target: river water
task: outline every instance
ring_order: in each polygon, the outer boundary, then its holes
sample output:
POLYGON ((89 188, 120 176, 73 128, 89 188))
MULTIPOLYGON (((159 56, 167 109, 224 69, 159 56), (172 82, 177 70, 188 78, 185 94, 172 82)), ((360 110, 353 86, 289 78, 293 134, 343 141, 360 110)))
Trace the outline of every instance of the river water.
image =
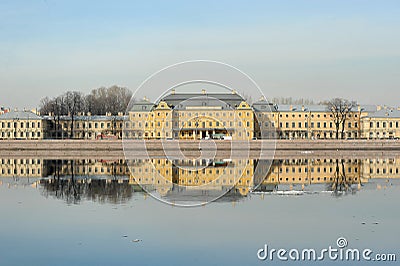
MULTIPOLYGON (((0 158, 0 265, 242 265, 309 264, 306 260, 294 261, 290 259, 284 261, 276 257, 260 260, 257 255, 258 251, 268 245, 269 249, 302 249, 311 248, 318 251, 329 246, 337 247, 337 238, 346 238, 347 248, 370 249, 376 254, 396 254, 399 261, 400 211, 400 158, 395 157, 387 158, 288 158, 274 161, 248 160, 180 161, 168 163, 166 159, 138 160, 127 163, 124 159, 116 160, 83 159, 79 160, 54 160, 38 158, 0 158)), ((332 260, 326 257, 321 261, 311 262, 318 265, 364 265, 365 261, 332 260)), ((386 265, 395 265, 399 262, 376 262, 386 265)))

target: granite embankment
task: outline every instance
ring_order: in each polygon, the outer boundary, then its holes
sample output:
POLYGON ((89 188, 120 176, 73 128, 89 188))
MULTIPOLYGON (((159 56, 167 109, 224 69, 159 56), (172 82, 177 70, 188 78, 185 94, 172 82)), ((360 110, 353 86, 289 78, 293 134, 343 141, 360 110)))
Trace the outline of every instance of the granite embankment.
POLYGON ((356 156, 367 156, 371 157, 382 156, 400 155, 400 141, 396 140, 279 140, 275 141, 265 140, 237 141, 225 141, 221 140, 215 141, 210 140, 202 141, 183 140, 179 141, 171 140, 159 141, 161 140, 138 141, 134 140, 128 141, 90 140, 0 140, 0 156, 7 157, 39 157, 70 158, 91 157, 96 158, 100 157, 123 158, 126 156, 130 158, 141 158, 149 156, 154 157, 163 157, 168 156, 172 157, 189 156, 195 158, 201 156, 209 158, 214 156, 228 158, 234 157, 241 158, 247 157, 254 158, 280 158, 291 157, 295 156, 299 157, 326 156, 343 156, 347 157, 356 156))

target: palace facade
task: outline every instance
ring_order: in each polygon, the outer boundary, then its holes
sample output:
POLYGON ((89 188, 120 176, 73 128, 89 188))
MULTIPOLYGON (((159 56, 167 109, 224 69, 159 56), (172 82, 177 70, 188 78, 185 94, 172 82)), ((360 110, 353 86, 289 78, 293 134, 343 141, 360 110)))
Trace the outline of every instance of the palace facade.
POLYGON ((132 138, 157 139, 195 139, 222 138, 227 137, 234 140, 241 140, 252 139, 254 136, 254 116, 252 108, 243 98, 236 93, 226 94, 214 93, 210 94, 203 90, 201 94, 191 93, 177 93, 173 92, 165 97, 161 98, 157 103, 151 103, 148 99, 135 103, 129 113, 129 122, 128 127, 125 127, 126 133, 125 137, 132 138))

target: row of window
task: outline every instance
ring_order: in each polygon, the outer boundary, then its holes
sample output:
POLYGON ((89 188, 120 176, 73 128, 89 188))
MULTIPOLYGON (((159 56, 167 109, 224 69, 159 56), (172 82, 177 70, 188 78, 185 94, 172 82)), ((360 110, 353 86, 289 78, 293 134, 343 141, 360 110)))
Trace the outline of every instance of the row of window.
MULTIPOLYGON (((200 113, 182 112, 174 112, 174 117, 192 117, 192 116, 196 117, 200 117, 200 116, 204 117, 208 115, 210 117, 220 117, 218 116, 227 117, 233 117, 235 112, 231 111, 219 111, 217 112, 210 112, 208 113, 204 112, 200 113)), ((140 113, 133 113, 130 115, 134 118, 138 118, 147 117, 150 115, 152 118, 156 114, 157 117, 159 117, 163 114, 161 112, 153 113, 142 113, 138 112, 140 113)), ((252 112, 238 112, 238 115, 241 116, 243 115, 249 117, 251 116, 252 112)), ((165 113, 166 116, 170 115, 168 114, 170 113, 165 113)))
POLYGON ((2 159, 0 160, 1 164, 4 164, 8 165, 13 163, 14 164, 40 164, 41 162, 41 160, 39 159, 2 159))
MULTIPOLYGON (((198 122, 194 122, 191 121, 187 122, 182 122, 180 123, 181 127, 198 128, 202 128, 211 127, 209 128, 217 127, 221 127, 221 126, 225 127, 227 126, 232 127, 234 126, 234 122, 226 122, 214 121, 204 122, 206 121, 198 122)), ((150 122, 145 122, 145 127, 147 128, 149 127, 154 128, 155 123, 158 128, 162 127, 162 122, 158 121, 160 122, 153 123, 155 122, 148 123, 150 122)), ((168 128, 170 127, 170 122, 166 121, 168 122, 165 122, 165 127, 168 128)), ((250 127, 251 125, 250 121, 245 122, 246 127, 250 127)), ((175 122, 172 124, 176 127, 180 126, 178 122, 175 122)), ((130 126, 129 122, 126 122, 126 128, 130 128, 130 126)), ((242 125, 242 121, 238 121, 238 126, 241 127, 242 125)), ((137 124, 140 129, 142 127, 142 123, 140 122, 137 124)), ((134 121, 132 124, 132 128, 135 128, 136 125, 134 121)))
POLYGON ((27 168, 25 171, 22 167, 19 172, 17 169, 9 169, 11 168, 6 169, 2 168, 1 170, 1 174, 3 175, 8 174, 8 175, 15 174, 13 175, 22 174, 30 174, 34 175, 36 174, 40 175, 41 171, 42 170, 38 169, 37 170, 33 168, 31 169, 27 168))
POLYGON ((370 122, 370 128, 374 128, 375 125, 376 127, 377 128, 381 128, 379 127, 385 128, 389 127, 390 128, 399 128, 399 122, 381 122, 377 121, 379 122, 370 122))
POLYGON ((391 168, 390 167, 388 172, 386 168, 376 168, 375 170, 372 168, 370 168, 370 174, 375 174, 373 173, 380 174, 387 174, 387 172, 390 174, 399 174, 399 169, 397 168, 395 169, 391 168))
MULTIPOLYGON (((333 118, 333 115, 332 114, 326 115, 328 114, 323 114, 321 117, 321 114, 316 114, 318 115, 311 114, 312 119, 313 118, 316 117, 318 118, 322 117, 326 118, 328 117, 333 118)), ((353 116, 352 114, 348 114, 347 117, 350 118, 353 116)), ((302 116, 302 114, 298 114, 297 117, 301 118, 302 116)), ((284 115, 284 117, 288 118, 289 116, 289 114, 285 114, 287 115, 284 115)), ((292 114, 291 117, 294 118, 297 116, 294 114, 292 114)), ((356 114, 354 114, 355 119, 356 118, 359 116, 356 114)), ((305 114, 304 117, 307 118, 308 116, 308 114, 305 114)), ((283 117, 283 114, 280 114, 279 117, 283 117)))
MULTIPOLYGON (((306 176, 303 180, 302 177, 295 178, 291 178, 291 181, 288 177, 284 178, 280 177, 279 180, 280 181, 287 181, 285 182, 294 181, 299 182, 303 181, 307 181, 309 180, 306 176)), ((317 178, 311 177, 311 181, 332 181, 335 179, 332 177, 315 177, 317 178)), ((358 178, 356 176, 354 179, 350 177, 347 177, 346 180, 348 182, 353 182, 358 180, 358 178)), ((273 178, 270 180, 273 182, 276 180, 273 178)))
MULTIPOLYGON (((289 122, 284 123, 280 122, 279 124, 280 128, 302 128, 304 124, 304 128, 309 128, 309 123, 307 122, 301 123, 303 122, 297 122, 299 123, 293 122, 289 123, 289 122)), ((335 127, 333 122, 315 122, 317 123, 311 122, 310 124, 310 128, 320 128, 337 128, 335 127)), ((271 128, 275 126, 274 122, 268 123, 270 122, 265 122, 264 125, 264 127, 269 127, 271 124, 271 128)), ((348 122, 347 125, 348 128, 352 128, 353 124, 350 122, 348 122)), ((356 122, 354 122, 354 128, 356 128, 358 127, 358 123, 356 122)))
POLYGON ((40 138, 41 136, 41 132, 6 132, 2 131, 0 136, 2 137, 0 138, 40 138))
MULTIPOLYGON (((321 169, 320 167, 315 168, 313 167, 310 168, 311 173, 314 173, 315 169, 317 173, 322 173, 320 172, 327 173, 332 173, 336 171, 333 167, 325 168, 325 167, 321 169)), ((301 167, 297 168, 297 172, 295 167, 291 167, 291 173, 301 173, 303 171, 301 167)), ((353 173, 358 173, 358 169, 357 168, 353 168, 349 167, 348 168, 346 173, 350 173, 355 172, 353 173), (355 170, 352 170, 353 169, 355 170)), ((290 171, 290 167, 285 167, 285 173, 289 173, 290 171)), ((283 167, 279 168, 279 173, 283 173, 283 167)), ((308 173, 308 168, 304 168, 304 173, 308 173)))
POLYGON ((13 128, 40 128, 41 126, 41 122, 1 122, 0 125, 1 126, 0 128, 8 129, 13 128))
MULTIPOLYGON (((74 125, 76 129, 80 129, 81 128, 85 129, 86 127, 90 129, 94 128, 97 129, 99 128, 104 129, 104 128, 111 129, 111 122, 92 122, 88 123, 83 122, 75 122, 74 125), (87 124, 87 127, 86 125, 87 124)), ((62 128, 70 128, 71 124, 68 122, 64 122, 60 124, 64 127, 62 128)), ((118 125, 121 129, 123 125, 123 123, 115 123, 114 121, 113 126, 113 128, 116 128, 118 125)))

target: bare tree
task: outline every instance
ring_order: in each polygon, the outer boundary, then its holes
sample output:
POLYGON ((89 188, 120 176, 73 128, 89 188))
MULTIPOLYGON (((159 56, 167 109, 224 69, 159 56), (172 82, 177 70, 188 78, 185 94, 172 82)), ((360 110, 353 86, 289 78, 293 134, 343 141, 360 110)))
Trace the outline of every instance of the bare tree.
POLYGON ((87 111, 93 114, 99 115, 107 113, 107 112, 116 115, 120 112, 125 112, 132 96, 132 92, 126 88, 117 86, 113 86, 108 88, 103 87, 96 89, 92 90, 90 94, 87 95, 85 99, 87 111))
POLYGON ((340 126, 341 128, 341 136, 342 140, 344 138, 345 124, 349 115, 349 114, 352 110, 358 104, 354 101, 350 101, 342 98, 334 98, 327 102, 327 109, 331 112, 333 121, 335 125, 336 131, 336 139, 340 138, 339 137, 340 126))
POLYGON ((92 90, 90 94, 85 95, 81 92, 75 91, 68 91, 61 95, 53 98, 45 97, 41 99, 39 107, 40 114, 51 114, 53 117, 53 122, 52 126, 57 138, 64 135, 60 122, 61 116, 69 116, 71 119, 69 130, 69 137, 73 138, 74 125, 76 115, 81 112, 89 112, 95 115, 102 115, 109 113, 116 115, 121 112, 125 113, 133 93, 127 88, 117 86, 113 86, 109 88, 103 87, 92 90))
POLYGON ((65 95, 66 100, 65 102, 66 112, 71 119, 70 128, 70 138, 74 137, 73 133, 74 131, 74 124, 75 116, 80 112, 84 111, 84 97, 82 93, 81 92, 73 91, 68 91, 65 95))

